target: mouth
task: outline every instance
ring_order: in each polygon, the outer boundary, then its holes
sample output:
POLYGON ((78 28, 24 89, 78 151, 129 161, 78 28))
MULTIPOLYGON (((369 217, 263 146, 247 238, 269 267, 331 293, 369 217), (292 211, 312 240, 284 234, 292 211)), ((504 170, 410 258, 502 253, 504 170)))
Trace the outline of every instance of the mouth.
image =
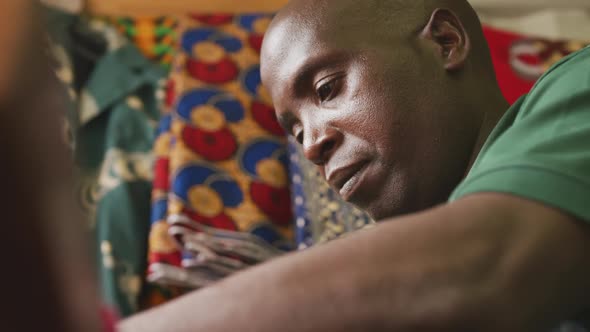
POLYGON ((329 173, 328 181, 339 193, 344 200, 348 201, 357 188, 361 182, 362 176, 369 163, 366 161, 362 161, 351 165, 337 169, 330 174, 329 173))

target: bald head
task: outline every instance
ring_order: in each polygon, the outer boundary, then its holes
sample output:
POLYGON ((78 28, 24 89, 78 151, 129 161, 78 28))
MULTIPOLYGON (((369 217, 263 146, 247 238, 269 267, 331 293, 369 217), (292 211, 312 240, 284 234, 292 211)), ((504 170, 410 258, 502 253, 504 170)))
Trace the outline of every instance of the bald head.
POLYGON ((388 34, 407 32, 419 27, 421 22, 425 23, 430 14, 437 8, 444 8, 452 10, 470 25, 479 23, 473 19, 475 15, 470 5, 464 0, 367 0, 363 1, 347 0, 293 0, 276 16, 275 23, 279 23, 284 20, 293 19, 300 21, 314 24, 316 28, 325 28, 329 26, 334 26, 338 28, 360 28, 365 31, 369 29, 377 33, 383 33, 382 28, 394 28, 388 34))
POLYGON ((263 49, 262 55, 263 60, 268 60, 278 48, 281 43, 292 43, 302 37, 301 30, 313 30, 319 39, 331 40, 332 42, 348 44, 352 43, 363 44, 368 47, 407 39, 419 33, 427 24, 433 13, 438 8, 447 9, 454 13, 468 33, 474 57, 482 61, 486 69, 490 69, 489 52, 481 28, 480 22, 474 10, 466 0, 302 0, 291 0, 276 16, 268 30, 263 49))
POLYGON ((324 177, 341 196, 369 212, 376 219, 423 209, 444 201, 466 172, 489 102, 501 95, 497 86, 489 54, 477 16, 466 0, 293 0, 274 19, 265 37, 261 56, 261 71, 263 82, 272 97, 280 124, 302 145, 306 158, 317 164, 324 177))

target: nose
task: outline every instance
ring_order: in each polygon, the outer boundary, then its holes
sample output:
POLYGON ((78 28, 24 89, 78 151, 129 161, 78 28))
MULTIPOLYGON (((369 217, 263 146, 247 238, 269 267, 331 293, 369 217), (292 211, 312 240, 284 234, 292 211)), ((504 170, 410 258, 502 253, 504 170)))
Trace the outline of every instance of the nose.
POLYGON ((342 143, 343 137, 342 133, 337 129, 332 127, 328 127, 316 138, 310 137, 304 139, 303 149, 305 157, 316 165, 321 166, 328 162, 330 158, 342 143))

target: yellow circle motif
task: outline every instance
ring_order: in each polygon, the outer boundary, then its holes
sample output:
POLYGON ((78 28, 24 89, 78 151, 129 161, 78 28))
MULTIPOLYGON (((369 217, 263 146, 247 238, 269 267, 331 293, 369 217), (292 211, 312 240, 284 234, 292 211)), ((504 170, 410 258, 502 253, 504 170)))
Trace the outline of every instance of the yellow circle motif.
POLYGON ((208 105, 204 105, 194 108, 191 113, 191 119, 193 124, 198 128, 209 131, 216 131, 222 129, 226 124, 225 120, 225 116, 217 108, 208 105))
POLYGON ((153 225, 150 232, 149 240, 149 244, 150 250, 159 253, 170 253, 176 251, 176 246, 168 231, 169 225, 165 222, 158 222, 153 225))
POLYGON ((261 18, 255 21, 253 25, 253 31, 256 33, 260 34, 264 34, 268 28, 271 22, 271 19, 268 17, 264 17, 266 18, 261 18))
POLYGON ((194 45, 192 51, 193 56, 198 59, 206 63, 217 63, 223 59, 225 55, 225 51, 222 47, 215 43, 207 41, 201 42, 194 45))
POLYGON ((259 162, 256 167, 256 171, 260 178, 266 183, 274 187, 279 188, 284 188, 287 184, 287 173, 284 167, 278 160, 272 159, 266 159, 259 162))
POLYGON ((199 185, 194 187, 190 189, 188 195, 190 204, 193 209, 200 214, 205 217, 209 217, 209 218, 217 216, 222 212, 223 208, 223 203, 221 198, 218 193, 209 187, 203 185, 199 185))

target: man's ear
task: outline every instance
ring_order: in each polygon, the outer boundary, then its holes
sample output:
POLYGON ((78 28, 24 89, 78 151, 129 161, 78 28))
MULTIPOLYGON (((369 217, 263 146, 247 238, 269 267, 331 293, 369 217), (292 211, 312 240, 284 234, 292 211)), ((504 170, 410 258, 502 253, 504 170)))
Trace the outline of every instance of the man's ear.
POLYGON ((449 71, 459 70, 464 65, 470 50, 470 41, 466 31, 458 17, 451 11, 447 9, 436 9, 432 14, 428 23, 419 35, 423 38, 433 41, 437 47, 438 53, 444 64, 444 68, 449 71))

